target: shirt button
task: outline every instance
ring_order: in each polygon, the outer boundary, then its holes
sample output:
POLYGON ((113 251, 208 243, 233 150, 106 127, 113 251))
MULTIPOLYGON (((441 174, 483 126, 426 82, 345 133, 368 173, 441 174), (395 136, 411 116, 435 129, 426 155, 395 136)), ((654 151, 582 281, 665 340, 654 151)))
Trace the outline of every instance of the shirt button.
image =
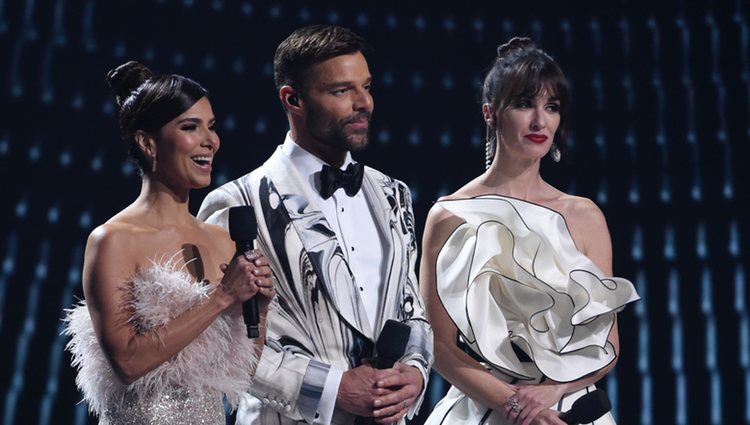
POLYGON ((341 212, 344 212, 344 207, 342 207, 341 210, 341 212))
POLYGON ((360 291, 362 291, 364 290, 363 287, 360 286, 359 290, 360 288, 360 291))

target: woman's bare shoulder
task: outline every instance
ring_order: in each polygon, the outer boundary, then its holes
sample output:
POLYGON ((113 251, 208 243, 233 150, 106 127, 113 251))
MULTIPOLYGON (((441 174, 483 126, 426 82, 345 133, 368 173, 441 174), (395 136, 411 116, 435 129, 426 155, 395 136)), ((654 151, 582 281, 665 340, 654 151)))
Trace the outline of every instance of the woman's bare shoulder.
POLYGON ((441 197, 431 208, 428 214, 424 229, 423 250, 428 251, 433 251, 439 249, 451 235, 465 220, 443 206, 444 201, 458 200, 468 198, 463 194, 457 192, 449 195, 441 197))
POLYGON ((437 201, 457 200, 474 198, 478 196, 487 195, 488 193, 487 188, 480 183, 479 177, 477 177, 452 193, 440 197, 437 201))
POLYGON ((581 223, 586 223, 590 226, 592 222, 599 223, 604 223, 604 216, 600 208, 590 199, 585 197, 568 194, 560 191, 555 197, 544 202, 545 205, 561 214, 569 225, 575 225, 581 223))
POLYGON ((584 254, 589 255, 596 252, 606 256, 611 249, 609 231, 605 217, 602 211, 592 200, 584 197, 564 194, 558 199, 556 210, 564 217, 573 238, 577 246, 584 254))
POLYGON ((83 276, 84 290, 88 297, 93 295, 94 288, 103 288, 119 286, 141 266, 139 258, 147 256, 140 254, 151 246, 150 232, 138 225, 118 220, 110 220, 94 229, 90 234, 87 241, 84 258, 83 276))
POLYGON ((110 219, 109 221, 96 227, 89 235, 87 244, 99 246, 117 245, 123 248, 127 246, 147 243, 149 238, 153 235, 153 229, 149 229, 145 226, 126 220, 110 219))

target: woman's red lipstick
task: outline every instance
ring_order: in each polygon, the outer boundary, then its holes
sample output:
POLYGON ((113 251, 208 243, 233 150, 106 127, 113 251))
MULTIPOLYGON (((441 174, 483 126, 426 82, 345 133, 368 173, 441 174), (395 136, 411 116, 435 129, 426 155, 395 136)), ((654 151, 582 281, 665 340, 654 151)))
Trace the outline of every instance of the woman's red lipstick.
POLYGON ((538 134, 528 134, 524 136, 524 137, 528 139, 534 143, 541 144, 545 142, 548 138, 546 135, 538 134))

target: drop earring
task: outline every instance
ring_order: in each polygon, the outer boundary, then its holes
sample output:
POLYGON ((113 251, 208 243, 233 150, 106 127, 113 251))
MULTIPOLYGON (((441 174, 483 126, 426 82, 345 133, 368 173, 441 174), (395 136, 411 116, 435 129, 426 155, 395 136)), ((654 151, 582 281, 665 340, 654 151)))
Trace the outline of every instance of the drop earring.
POLYGON ((157 162, 156 155, 153 155, 152 160, 151 168, 152 174, 156 172, 157 164, 157 162))
POLYGON ((486 143, 485 148, 486 153, 485 162, 486 169, 490 169, 489 168, 494 158, 495 152, 495 138, 493 134, 493 130, 491 126, 491 120, 487 120, 487 125, 486 129, 485 142, 486 143))
POLYGON ((561 152, 557 145, 554 142, 551 146, 550 150, 550 154, 551 158, 554 162, 559 163, 561 159, 561 152))

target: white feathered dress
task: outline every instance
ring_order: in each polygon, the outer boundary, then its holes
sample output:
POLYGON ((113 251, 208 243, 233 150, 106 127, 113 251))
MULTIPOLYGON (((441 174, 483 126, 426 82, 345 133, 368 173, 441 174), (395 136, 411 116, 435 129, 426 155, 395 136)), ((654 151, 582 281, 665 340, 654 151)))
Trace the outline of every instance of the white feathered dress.
MULTIPOLYGON (((72 354, 72 365, 78 369, 76 382, 91 412, 99 416, 100 424, 225 424, 223 401, 225 394, 232 408, 237 406, 241 393, 250 389, 252 372, 257 362, 253 341, 247 338, 241 314, 222 314, 202 333, 175 356, 129 385, 125 385, 117 378, 96 337, 85 301, 81 302, 66 313, 66 334, 72 337, 66 347, 72 354)), ((163 262, 155 262, 132 277, 127 298, 132 315, 129 323, 139 332, 146 332, 161 326, 208 297, 212 288, 203 282, 198 282, 171 258, 163 262)))

